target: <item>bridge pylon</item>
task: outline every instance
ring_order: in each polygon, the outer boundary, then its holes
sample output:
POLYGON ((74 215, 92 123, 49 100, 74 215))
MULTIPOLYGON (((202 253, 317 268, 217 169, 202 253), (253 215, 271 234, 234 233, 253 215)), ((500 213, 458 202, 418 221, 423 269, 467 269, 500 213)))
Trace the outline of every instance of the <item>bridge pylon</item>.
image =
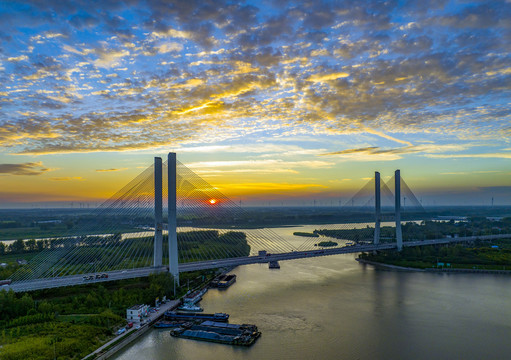
POLYGON ((375 223, 374 238, 373 242, 375 246, 376 245, 379 244, 380 240, 380 232, 381 210, 381 202, 380 179, 380 174, 379 172, 375 172, 375 223))
POLYGON ((395 219, 396 235, 397 251, 401 251, 403 247, 402 231, 401 226, 401 185, 400 170, 396 170, 395 173, 395 219))
POLYGON ((173 276, 175 285, 179 286, 178 250, 177 241, 177 211, 176 207, 177 197, 177 182, 176 159, 176 154, 171 152, 168 155, 167 169, 168 167, 168 233, 169 255, 169 273, 173 276))
POLYGON ((154 196, 155 230, 154 240, 153 263, 154 267, 162 267, 163 243, 163 232, 162 209, 162 161, 161 157, 154 157, 154 190, 155 188, 154 196))

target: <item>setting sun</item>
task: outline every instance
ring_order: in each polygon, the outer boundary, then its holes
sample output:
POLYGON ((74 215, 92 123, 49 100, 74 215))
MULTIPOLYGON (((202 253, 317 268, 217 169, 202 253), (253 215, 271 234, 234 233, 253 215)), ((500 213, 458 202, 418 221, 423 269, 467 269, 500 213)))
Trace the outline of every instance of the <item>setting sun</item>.
POLYGON ((210 199, 209 202, 212 206, 213 205, 217 203, 217 200, 215 199, 210 199))

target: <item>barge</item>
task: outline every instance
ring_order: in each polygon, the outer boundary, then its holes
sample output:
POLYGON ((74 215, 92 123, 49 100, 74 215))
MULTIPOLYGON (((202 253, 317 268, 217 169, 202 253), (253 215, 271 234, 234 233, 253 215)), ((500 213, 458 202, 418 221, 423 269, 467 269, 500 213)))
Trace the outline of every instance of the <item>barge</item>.
POLYGON ((236 275, 234 274, 229 274, 227 275, 222 275, 212 281, 210 284, 211 287, 226 288, 227 288, 231 285, 236 281, 236 275))
POLYGON ((152 326, 155 328, 175 328, 184 326, 186 323, 186 321, 167 321, 163 320, 158 322, 157 322, 152 326))
POLYGON ((195 320, 210 320, 220 322, 228 322, 229 315, 225 313, 216 313, 212 314, 202 313, 183 313, 172 311, 168 311, 164 313, 166 321, 167 320, 175 321, 178 320, 190 321, 195 320))
POLYGON ((261 334, 255 325, 247 324, 237 325, 239 324, 228 324, 209 321, 205 321, 191 326, 187 325, 171 330, 170 334, 175 337, 179 337, 203 341, 213 342, 232 345, 249 346, 253 344, 261 334))

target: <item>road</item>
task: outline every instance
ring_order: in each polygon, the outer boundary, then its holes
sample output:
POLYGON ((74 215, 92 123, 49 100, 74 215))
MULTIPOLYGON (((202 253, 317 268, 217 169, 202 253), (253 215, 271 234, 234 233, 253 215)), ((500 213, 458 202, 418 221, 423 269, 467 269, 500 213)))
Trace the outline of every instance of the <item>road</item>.
MULTIPOLYGON (((264 256, 252 256, 212 260, 179 264, 179 272, 183 272, 234 266, 258 263, 267 263, 270 261, 280 261, 314 257, 385 250, 396 248, 396 243, 384 243, 379 245, 370 244, 321 249, 306 251, 295 251, 287 253, 273 254, 268 254, 264 256)), ((149 267, 106 272, 109 278, 89 280, 83 280, 84 276, 96 275, 94 274, 83 274, 61 277, 40 279, 18 282, 14 282, 8 286, 2 286, 1 288, 6 290, 11 289, 17 292, 30 291, 42 289, 53 288, 119 280, 124 279, 144 277, 156 273, 167 272, 167 267, 163 266, 161 267, 149 267)), ((468 242, 478 240, 492 240, 506 238, 510 238, 511 234, 502 234, 500 235, 494 235, 463 237, 455 238, 444 238, 431 240, 409 241, 403 243, 403 247, 447 244, 451 243, 468 242)))
POLYGON ((128 334, 132 334, 136 331, 141 333, 145 331, 147 327, 150 327, 157 320, 162 317, 166 310, 167 311, 173 309, 180 304, 181 300, 177 300, 169 301, 166 303, 160 305, 159 311, 153 313, 149 313, 148 317, 144 318, 144 324, 138 329, 135 327, 140 324, 135 321, 133 327, 129 329, 124 333, 116 336, 90 354, 83 358, 83 360, 91 358, 91 359, 104 352, 106 348, 115 343, 122 338, 128 338, 128 334))

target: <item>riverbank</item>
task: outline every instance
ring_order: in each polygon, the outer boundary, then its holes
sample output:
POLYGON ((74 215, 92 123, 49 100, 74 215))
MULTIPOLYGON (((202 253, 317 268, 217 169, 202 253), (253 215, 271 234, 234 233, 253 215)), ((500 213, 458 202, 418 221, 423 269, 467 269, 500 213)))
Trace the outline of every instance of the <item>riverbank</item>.
POLYGON ((389 270, 400 271, 408 271, 423 272, 426 270, 416 268, 399 266, 395 265, 382 263, 363 259, 359 258, 355 259, 355 260, 362 264, 365 264, 374 266, 378 268, 389 270))
POLYGON ((144 324, 138 329, 136 327, 137 323, 135 323, 135 327, 133 327, 123 334, 112 339, 82 359, 83 360, 93 360, 91 359, 100 360, 104 360, 109 358, 122 349, 147 332, 155 322, 159 320, 164 315, 165 311, 174 310, 181 302, 180 298, 179 300, 173 300, 161 305, 159 311, 156 313, 150 313, 144 324))
MULTIPOLYGON (((158 312, 150 314, 142 326, 138 329, 136 329, 136 325, 125 333, 112 339, 82 359, 83 360, 105 360, 110 358, 128 346, 134 341, 139 338, 152 328, 155 323, 163 317, 166 311, 175 310, 183 301, 184 296, 178 299, 173 300, 161 305, 158 312)), ((195 290, 202 290, 209 287, 212 280, 209 280, 204 283, 195 290)), ((219 276, 225 275, 233 269, 233 267, 228 268, 223 270, 219 276)))
POLYGON ((374 266, 378 268, 389 270, 400 271, 428 272, 449 273, 481 273, 494 274, 511 275, 511 270, 500 270, 478 269, 472 269, 450 268, 431 268, 423 269, 393 265, 358 258, 355 260, 360 263, 374 266))

